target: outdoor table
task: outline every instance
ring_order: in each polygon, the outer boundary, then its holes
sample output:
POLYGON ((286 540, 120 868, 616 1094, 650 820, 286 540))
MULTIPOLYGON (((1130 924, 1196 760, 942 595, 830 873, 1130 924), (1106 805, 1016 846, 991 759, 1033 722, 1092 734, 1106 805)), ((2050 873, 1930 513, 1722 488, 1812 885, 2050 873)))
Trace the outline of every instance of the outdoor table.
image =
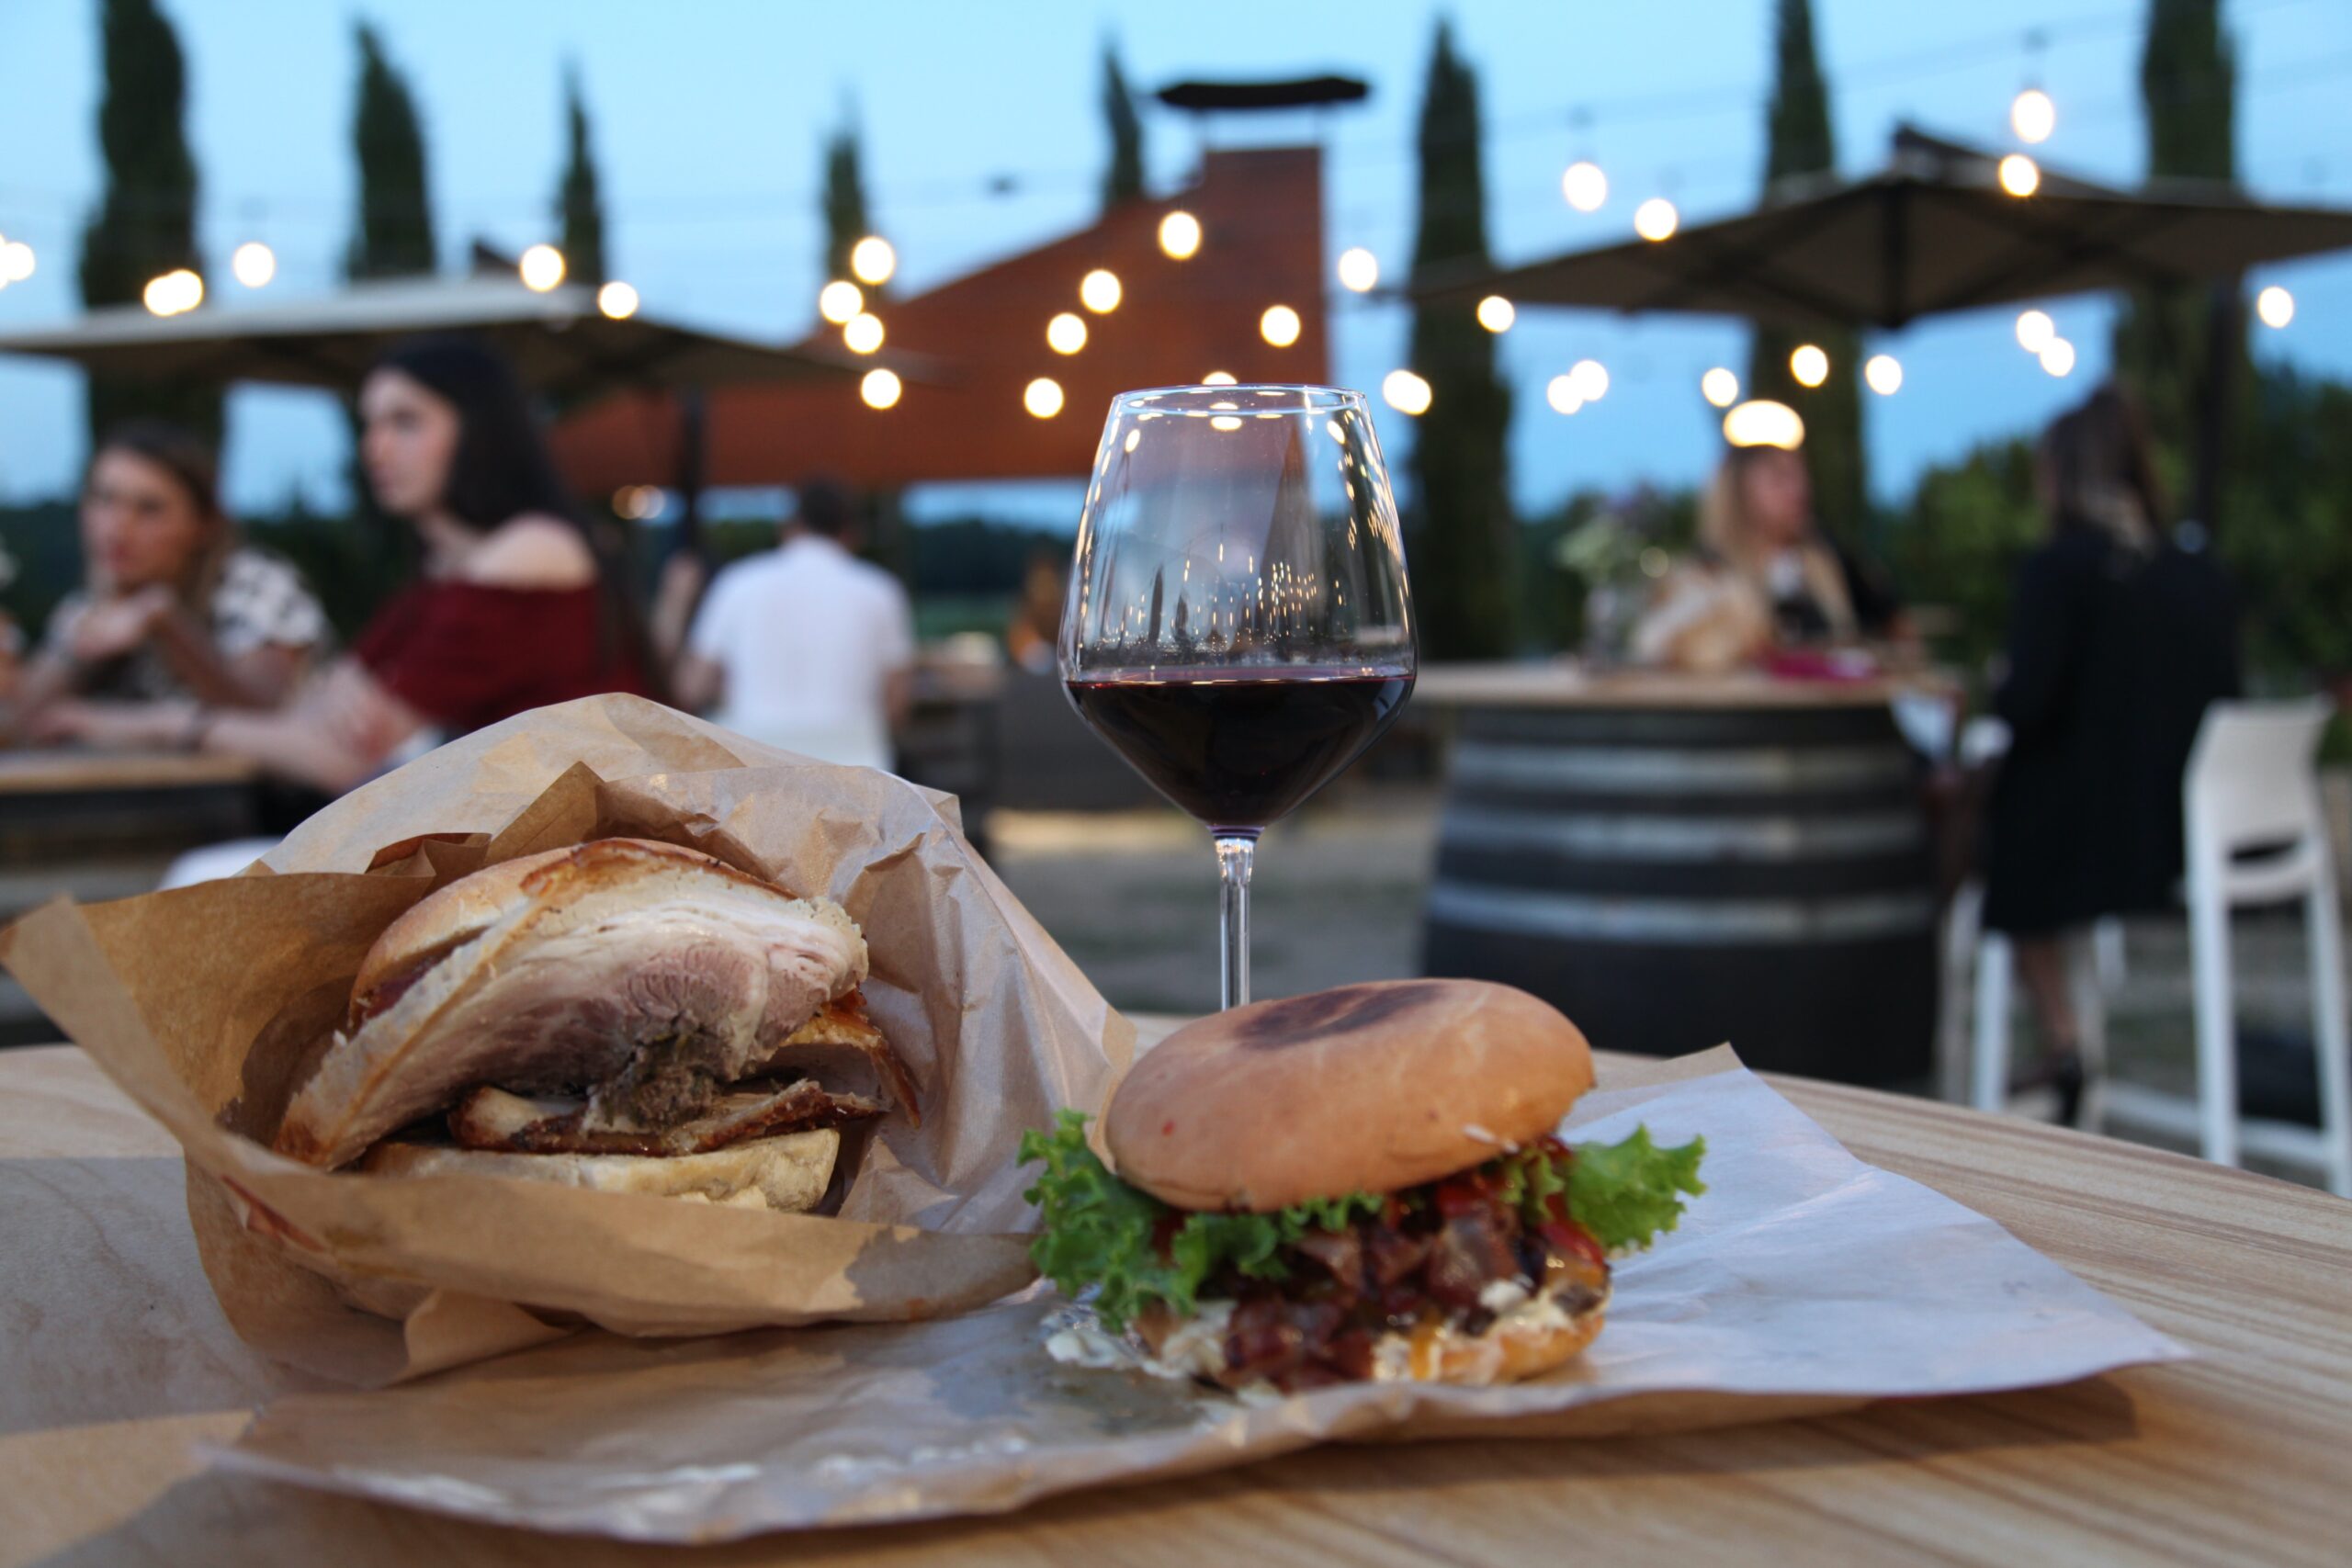
MULTIPOLYGON (((0 1561, 317 1562, 405 1568, 420 1563, 822 1562, 908 1563, 946 1552, 974 1563, 1484 1562, 2234 1562, 2341 1564, 2352 1528, 2352 1204, 2318 1191, 2138 1146, 1876 1091, 1777 1077, 1774 1085, 1865 1159, 1924 1181, 1991 1217, 2200 1354, 2195 1361, 2126 1371, 2062 1388, 1973 1398, 1883 1403, 1840 1416, 1652 1438, 1329 1447, 1190 1479, 1064 1495, 1009 1516, 762 1539, 691 1554, 526 1534, 202 1470, 189 1445, 233 1438, 255 1404, 304 1381, 265 1361, 232 1335, 203 1279, 185 1214, 177 1147, 76 1050, 56 1046, 0 1056, 0 1561)), ((1171 1021, 1137 1020, 1150 1040, 1171 1021)))
POLYGON ((1730 1039, 1752 1066, 1853 1083, 1893 1084, 1928 1077, 1937 1012, 1939 905, 1922 763, 1899 729, 1893 705, 1920 686, 1899 681, 1809 681, 1651 671, 1586 672, 1570 664, 1435 666, 1420 673, 1412 705, 1454 717, 1436 864, 1424 921, 1424 972, 1502 981, 1532 991, 1568 1011, 1599 1046, 1678 1056, 1730 1039))

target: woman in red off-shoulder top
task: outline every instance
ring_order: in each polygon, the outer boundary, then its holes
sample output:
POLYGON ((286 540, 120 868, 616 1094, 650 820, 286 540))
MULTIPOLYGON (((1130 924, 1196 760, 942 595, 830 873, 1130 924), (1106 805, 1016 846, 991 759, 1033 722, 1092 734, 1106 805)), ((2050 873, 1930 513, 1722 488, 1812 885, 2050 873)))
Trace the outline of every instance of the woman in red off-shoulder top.
POLYGON ((363 467, 379 506, 414 525, 425 547, 424 573, 382 607, 351 649, 275 714, 234 712, 175 702, 73 715, 62 728, 99 743, 184 746, 251 758, 276 774, 330 792, 344 791, 418 744, 462 734, 537 706, 609 691, 651 694, 645 638, 616 563, 572 510, 512 371, 492 352, 464 339, 422 339, 396 347, 371 371, 360 393, 363 467))

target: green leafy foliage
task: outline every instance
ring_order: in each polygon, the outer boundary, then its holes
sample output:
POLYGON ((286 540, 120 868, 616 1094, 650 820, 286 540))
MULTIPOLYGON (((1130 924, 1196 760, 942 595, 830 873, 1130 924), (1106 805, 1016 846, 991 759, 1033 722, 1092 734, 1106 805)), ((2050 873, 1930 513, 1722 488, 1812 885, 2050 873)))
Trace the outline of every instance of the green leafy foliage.
POLYGON ((1673 1230, 1679 1223, 1685 1196, 1698 1196, 1706 1190, 1697 1173, 1705 1150, 1702 1137, 1675 1148, 1657 1148, 1645 1125, 1613 1145, 1587 1145, 1576 1148, 1568 1175, 1567 1198, 1571 1216, 1607 1250, 1646 1247, 1658 1234, 1673 1230))

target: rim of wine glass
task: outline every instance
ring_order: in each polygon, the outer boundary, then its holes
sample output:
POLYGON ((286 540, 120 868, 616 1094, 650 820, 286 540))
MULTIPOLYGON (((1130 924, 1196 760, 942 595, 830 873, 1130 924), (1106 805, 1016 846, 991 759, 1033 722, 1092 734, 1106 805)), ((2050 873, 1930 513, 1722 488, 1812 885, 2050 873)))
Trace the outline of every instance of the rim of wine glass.
POLYGON ((1314 383, 1242 382, 1230 384, 1197 383, 1126 389, 1114 394, 1111 406, 1114 412, 1133 400, 1176 395, 1198 395, 1223 398, 1256 392, 1272 392, 1306 395, 1302 406, 1258 410, 1225 410, 1207 407, 1164 411, 1182 414, 1204 416, 1239 412, 1269 412, 1306 416, 1326 414, 1342 407, 1361 407, 1369 412, 1369 396, 1363 390, 1314 383))

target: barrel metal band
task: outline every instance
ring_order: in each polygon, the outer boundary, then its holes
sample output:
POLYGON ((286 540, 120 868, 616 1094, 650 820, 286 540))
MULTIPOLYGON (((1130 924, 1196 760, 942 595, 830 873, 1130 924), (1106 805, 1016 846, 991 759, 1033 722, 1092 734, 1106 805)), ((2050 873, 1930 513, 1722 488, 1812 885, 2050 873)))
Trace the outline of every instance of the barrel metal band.
POLYGON ((1908 852, 1925 841, 1925 825, 1915 812, 1867 812, 1819 818, 1780 815, 1750 817, 1521 811, 1457 806, 1445 813, 1440 842, 1448 847, 1544 852, 1589 861, 1701 863, 1725 859, 1767 862, 1793 862, 1908 852))
POLYGON ((1428 913, 1431 921, 1512 934, 1609 942, 1711 945, 1796 943, 1862 940, 1916 934, 1933 928, 1935 902, 1926 892, 1811 898, 1719 900, 1580 895, 1442 882, 1430 890, 1428 913))
POLYGON ((1757 790, 1850 789, 1901 784, 1911 778, 1910 755, 1897 746, 1693 748, 1578 747, 1519 745, 1464 739, 1453 748, 1453 778, 1456 785, 1615 791, 1655 790, 1683 794, 1733 794, 1757 790))

